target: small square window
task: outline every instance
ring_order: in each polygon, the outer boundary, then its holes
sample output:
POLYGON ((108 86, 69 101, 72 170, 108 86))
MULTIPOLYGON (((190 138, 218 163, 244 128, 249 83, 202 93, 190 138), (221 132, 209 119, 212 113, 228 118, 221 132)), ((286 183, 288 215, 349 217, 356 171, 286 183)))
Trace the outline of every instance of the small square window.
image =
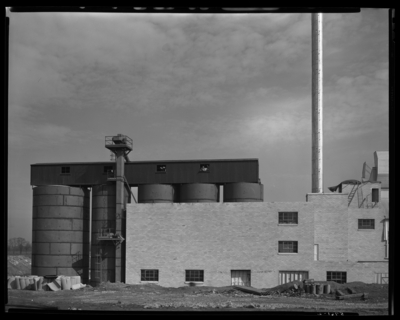
POLYGON ((347 282, 347 274, 346 272, 332 271, 327 271, 327 281, 334 281, 338 283, 343 284, 347 282))
POLYGON ((108 172, 112 173, 114 169, 113 170, 113 166, 104 166, 103 171, 103 173, 110 173, 108 172))
POLYGON ((141 272, 141 281, 159 281, 159 271, 155 269, 142 269, 141 272))
POLYGON ((157 165, 156 168, 156 172, 159 173, 165 173, 166 171, 166 165, 157 165))
POLYGON ((185 279, 186 282, 204 282, 204 270, 186 270, 185 279))
POLYGON ((375 229, 374 223, 374 219, 358 219, 358 229, 375 229))
POLYGON ((208 173, 209 171, 209 166, 211 165, 207 164, 200 164, 200 168, 199 172, 208 173))
POLYGON ((279 224, 298 224, 298 212, 279 212, 279 224))
POLYGON ((70 174, 70 167, 61 167, 61 173, 64 174, 70 174))
POLYGON ((298 253, 298 242, 296 241, 279 241, 278 244, 278 252, 281 253, 298 253))

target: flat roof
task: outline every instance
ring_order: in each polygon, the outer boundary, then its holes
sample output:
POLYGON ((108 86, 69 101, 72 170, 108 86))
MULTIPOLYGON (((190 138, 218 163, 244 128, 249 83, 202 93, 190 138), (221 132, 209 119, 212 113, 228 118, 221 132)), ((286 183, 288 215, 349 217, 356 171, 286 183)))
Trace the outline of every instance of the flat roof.
MULTIPOLYGON (((125 165, 133 164, 137 164, 166 163, 179 163, 202 162, 239 162, 258 161, 258 158, 247 158, 243 159, 207 159, 185 160, 162 160, 140 161, 133 161, 125 162, 125 165)), ((107 164, 112 164, 116 161, 103 161, 101 162, 69 162, 47 163, 41 163, 31 164, 31 166, 38 166, 59 165, 88 165, 92 164, 96 165, 107 164)))

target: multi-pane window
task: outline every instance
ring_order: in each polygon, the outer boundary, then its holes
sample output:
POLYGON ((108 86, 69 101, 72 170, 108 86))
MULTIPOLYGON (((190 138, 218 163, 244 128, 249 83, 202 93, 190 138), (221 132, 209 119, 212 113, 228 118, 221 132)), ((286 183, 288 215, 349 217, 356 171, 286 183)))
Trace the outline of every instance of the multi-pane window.
POLYGON ((327 281, 334 281, 338 283, 342 284, 347 282, 347 274, 346 272, 332 271, 327 271, 327 281))
POLYGON ((358 229, 375 229, 375 225, 374 224, 375 220, 373 219, 358 219, 358 229))
POLYGON ((204 282, 204 270, 186 270, 185 277, 185 281, 188 282, 204 282))
POLYGON ((298 212, 279 212, 279 224, 298 224, 298 212))
POLYGON ((141 281, 159 281, 159 271, 155 269, 142 269, 141 272, 141 281))
POLYGON ((161 173, 166 172, 166 165, 160 165, 162 164, 156 166, 156 171, 157 173, 161 173))
POLYGON ((298 251, 298 242, 296 241, 279 241, 278 244, 278 252, 281 253, 297 253, 298 251))
POLYGON ((70 174, 70 167, 61 167, 61 173, 64 174, 70 174))

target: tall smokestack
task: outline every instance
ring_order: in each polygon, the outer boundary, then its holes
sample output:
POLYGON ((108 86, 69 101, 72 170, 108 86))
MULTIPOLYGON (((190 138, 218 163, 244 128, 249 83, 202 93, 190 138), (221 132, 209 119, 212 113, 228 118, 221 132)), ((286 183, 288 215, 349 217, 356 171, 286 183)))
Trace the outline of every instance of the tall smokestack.
POLYGON ((323 193, 323 81, 323 74, 322 27, 322 13, 312 13, 312 193, 323 193))

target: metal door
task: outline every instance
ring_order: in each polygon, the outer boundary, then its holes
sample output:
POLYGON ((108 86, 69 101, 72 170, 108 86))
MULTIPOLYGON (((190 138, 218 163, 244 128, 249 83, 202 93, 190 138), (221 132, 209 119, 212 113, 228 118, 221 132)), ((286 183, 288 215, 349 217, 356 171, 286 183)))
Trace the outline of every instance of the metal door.
POLYGON ((309 278, 308 271, 280 271, 279 274, 279 285, 282 284, 283 284, 297 280, 300 281, 302 281, 309 278))
POLYGON ((251 271, 249 270, 231 270, 231 274, 232 284, 234 286, 251 286, 251 271))

